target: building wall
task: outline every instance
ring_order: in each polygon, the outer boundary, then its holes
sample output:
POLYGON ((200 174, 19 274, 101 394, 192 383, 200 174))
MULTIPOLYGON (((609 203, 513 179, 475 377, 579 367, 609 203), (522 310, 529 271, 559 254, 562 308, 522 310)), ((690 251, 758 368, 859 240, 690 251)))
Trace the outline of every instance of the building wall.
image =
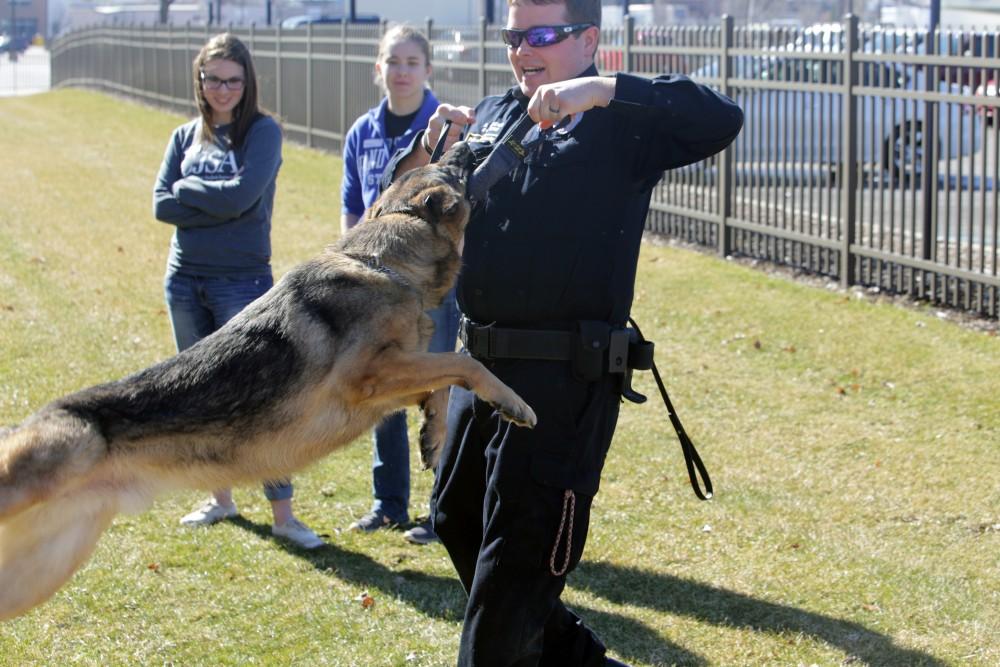
POLYGON ((0 0, 0 32, 7 34, 12 32, 10 27, 12 10, 11 1, 13 4, 14 20, 17 26, 17 36, 30 41, 36 33, 48 39, 47 14, 47 0, 0 0))
POLYGON ((356 11, 360 14, 374 14, 393 22, 406 22, 423 25, 427 18, 433 19, 434 23, 443 26, 451 25, 462 26, 469 26, 477 24, 483 12, 483 0, 356 0, 356 11))

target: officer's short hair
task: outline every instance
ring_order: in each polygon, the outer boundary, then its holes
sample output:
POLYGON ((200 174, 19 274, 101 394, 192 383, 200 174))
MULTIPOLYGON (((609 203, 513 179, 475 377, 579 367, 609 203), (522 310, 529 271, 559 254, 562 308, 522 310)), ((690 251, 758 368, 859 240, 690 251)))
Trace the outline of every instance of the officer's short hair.
POLYGON ((591 23, 600 28, 601 22, 601 0, 507 0, 508 6, 523 4, 543 5, 548 4, 565 4, 567 19, 569 23, 591 23))

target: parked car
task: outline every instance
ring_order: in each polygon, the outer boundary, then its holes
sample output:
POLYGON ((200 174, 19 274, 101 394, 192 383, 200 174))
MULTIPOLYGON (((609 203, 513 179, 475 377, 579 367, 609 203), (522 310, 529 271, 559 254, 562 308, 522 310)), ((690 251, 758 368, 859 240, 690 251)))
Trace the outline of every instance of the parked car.
MULTIPOLYGON (((836 60, 808 58, 809 53, 841 53, 845 42, 841 26, 835 25, 806 30, 793 42, 770 49, 762 49, 762 56, 735 56, 732 64, 733 78, 801 84, 801 88, 790 89, 781 85, 762 93, 759 89, 737 88, 736 96, 747 116, 747 131, 753 136, 770 137, 770 141, 751 141, 738 159, 747 162, 819 163, 832 172, 840 163, 842 111, 839 92, 810 91, 809 84, 842 85, 844 67, 836 60), (788 144, 775 141, 776 137, 790 137, 788 144), (789 57, 781 52, 803 54, 807 57, 789 57)), ((926 88, 926 69, 908 64, 890 61, 858 63, 859 85, 887 92, 858 97, 859 131, 869 138, 872 132, 881 132, 880 138, 860 142, 858 160, 869 164, 878 161, 884 170, 898 176, 921 172, 925 147, 926 104, 897 98, 893 101, 892 90, 924 92, 926 88)), ((975 152, 981 144, 982 133, 969 104, 941 103, 936 105, 938 155, 942 159, 955 158, 975 152)), ((865 53, 925 53, 922 40, 911 35, 875 33, 862 40, 860 50, 865 53)), ((938 92, 955 96, 971 96, 970 86, 942 77, 935 85, 938 92)), ((696 79, 719 77, 719 65, 717 60, 691 74, 696 79)))
MULTIPOLYGON (((998 80, 994 78, 987 80, 978 86, 975 92, 976 96, 983 97, 991 97, 995 98, 1000 97, 1000 90, 998 90, 998 80)), ((978 108, 979 113, 985 118, 985 123, 991 127, 996 121, 998 113, 997 107, 981 105, 978 108)))
POLYGON ((4 34, 0 36, 0 53, 18 54, 24 51, 29 45, 29 41, 22 36, 11 37, 10 35, 4 34))
POLYGON ((459 30, 453 30, 450 38, 443 41, 435 40, 432 43, 432 60, 436 61, 459 62, 478 62, 478 44, 468 44, 464 41, 462 32, 459 30))
MULTIPOLYGON (((319 16, 301 15, 287 18, 281 21, 281 27, 284 29, 291 29, 304 28, 310 24, 339 24, 348 20, 347 17, 339 16, 329 16, 323 15, 319 16)), ((367 14, 365 15, 356 15, 353 23, 380 23, 380 16, 367 14)))

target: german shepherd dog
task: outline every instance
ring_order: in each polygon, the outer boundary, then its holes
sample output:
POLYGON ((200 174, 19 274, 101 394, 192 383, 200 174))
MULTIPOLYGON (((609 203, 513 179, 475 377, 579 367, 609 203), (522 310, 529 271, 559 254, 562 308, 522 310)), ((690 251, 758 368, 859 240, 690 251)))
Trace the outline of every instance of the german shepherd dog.
POLYGON ((437 306, 456 279, 464 230, 471 210, 464 191, 475 159, 468 147, 460 142, 438 163, 407 172, 376 201, 367 219, 313 259, 291 270, 268 292, 215 333, 172 358, 120 380, 82 390, 48 404, 14 429, 0 430, 0 621, 21 614, 50 597, 88 559, 99 537, 117 512, 141 512, 161 493, 177 489, 210 489, 287 476, 356 439, 388 414, 408 405, 421 404, 425 415, 420 444, 425 465, 433 465, 443 437, 448 386, 458 385, 471 389, 513 423, 531 428, 537 419, 530 407, 475 359, 458 353, 426 353, 434 324, 424 311, 437 306))

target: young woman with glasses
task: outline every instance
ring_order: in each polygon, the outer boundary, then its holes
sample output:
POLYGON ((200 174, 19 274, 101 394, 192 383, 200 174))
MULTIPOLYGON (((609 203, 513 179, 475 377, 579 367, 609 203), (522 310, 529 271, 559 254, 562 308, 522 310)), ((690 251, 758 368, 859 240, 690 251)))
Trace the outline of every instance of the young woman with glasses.
MULTIPOLYGON (((194 98, 201 115, 177 128, 168 143, 152 196, 155 218, 175 226, 165 276, 165 295, 178 352, 184 350, 216 330, 274 285, 270 263, 270 228, 276 180, 281 163, 282 131, 277 121, 259 106, 253 59, 245 45, 232 34, 220 34, 208 40, 193 62, 194 98)), ((305 548, 319 547, 324 541, 294 516, 291 503, 293 489, 289 479, 265 482, 264 492, 271 504, 273 517, 272 533, 305 548)), ((230 489, 219 489, 201 506, 181 519, 182 525, 210 525, 238 514, 230 489)))

